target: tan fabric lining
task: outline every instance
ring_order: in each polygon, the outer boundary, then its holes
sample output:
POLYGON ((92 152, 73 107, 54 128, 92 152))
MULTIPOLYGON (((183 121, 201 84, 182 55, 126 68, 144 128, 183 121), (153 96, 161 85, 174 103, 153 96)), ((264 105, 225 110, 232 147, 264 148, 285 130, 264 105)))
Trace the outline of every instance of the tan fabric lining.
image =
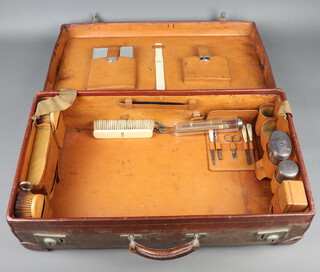
POLYGON ((75 90, 68 89, 62 88, 58 96, 52 97, 38 102, 35 114, 32 116, 33 120, 37 119, 41 116, 47 114, 64 110, 71 106, 75 99, 77 95, 77 91, 75 90))

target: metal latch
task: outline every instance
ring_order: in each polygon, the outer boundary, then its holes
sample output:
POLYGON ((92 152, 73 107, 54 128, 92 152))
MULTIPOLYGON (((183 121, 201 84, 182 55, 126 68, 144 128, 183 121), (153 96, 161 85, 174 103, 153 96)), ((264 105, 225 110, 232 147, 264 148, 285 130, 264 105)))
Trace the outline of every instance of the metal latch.
POLYGON ((255 238, 256 241, 265 241, 270 244, 272 244, 276 243, 280 240, 285 238, 288 232, 288 230, 278 230, 274 231, 270 231, 260 232, 256 233, 255 238))
POLYGON ((135 240, 137 240, 142 239, 142 235, 140 234, 122 234, 121 233, 120 238, 124 239, 129 240, 130 236, 135 240))
POLYGON ((50 247, 54 247, 60 245, 69 244, 70 242, 70 241, 66 235, 58 234, 34 234, 35 238, 41 243, 45 245, 50 247))
POLYGON ((185 237, 188 239, 194 239, 196 237, 199 239, 207 237, 207 233, 187 233, 186 235, 185 233, 185 237))

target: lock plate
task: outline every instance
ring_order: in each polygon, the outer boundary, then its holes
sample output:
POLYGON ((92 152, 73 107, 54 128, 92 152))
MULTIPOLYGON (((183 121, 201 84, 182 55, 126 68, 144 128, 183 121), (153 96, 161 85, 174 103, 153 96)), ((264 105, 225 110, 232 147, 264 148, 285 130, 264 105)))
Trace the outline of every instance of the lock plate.
POLYGON ((35 238, 41 243, 48 247, 55 247, 61 245, 69 244, 70 242, 70 241, 66 235, 60 234, 34 234, 35 238))
POLYGON ((274 244, 281 240, 285 238, 288 232, 288 230, 278 230, 274 231, 265 231, 256 233, 255 238, 256 241, 265 241, 270 244, 274 244))

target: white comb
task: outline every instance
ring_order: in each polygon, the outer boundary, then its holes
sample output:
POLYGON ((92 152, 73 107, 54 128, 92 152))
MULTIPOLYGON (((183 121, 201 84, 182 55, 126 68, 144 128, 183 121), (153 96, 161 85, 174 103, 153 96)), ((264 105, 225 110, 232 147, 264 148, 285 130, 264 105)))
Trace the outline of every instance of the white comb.
POLYGON ((94 120, 94 129, 93 134, 95 138, 148 138, 152 137, 155 124, 154 120, 94 120))

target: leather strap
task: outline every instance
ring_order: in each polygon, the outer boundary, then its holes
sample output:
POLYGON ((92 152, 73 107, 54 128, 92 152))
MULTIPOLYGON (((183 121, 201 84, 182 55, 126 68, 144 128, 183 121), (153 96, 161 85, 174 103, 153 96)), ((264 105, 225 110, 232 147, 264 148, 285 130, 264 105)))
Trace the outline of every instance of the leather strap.
POLYGON ((70 107, 73 103, 77 95, 77 91, 75 90, 62 88, 57 96, 47 99, 38 102, 35 114, 32 117, 33 120, 39 119, 41 115, 48 114, 52 112, 56 112, 64 110, 70 107))
POLYGON ((146 108, 161 109, 190 110, 196 110, 198 107, 198 101, 195 99, 191 99, 186 102, 166 102, 146 101, 139 101, 135 100, 135 101, 130 98, 125 99, 117 102, 117 105, 123 108, 129 109, 146 108))
POLYGON ((292 114, 291 108, 289 103, 286 99, 281 105, 278 112, 279 115, 282 115, 286 117, 287 112, 288 113, 292 114))
POLYGON ((112 47, 108 47, 108 53, 107 58, 118 58, 119 56, 120 47, 118 46, 110 46, 112 47))
POLYGON ((197 47, 198 51, 198 55, 200 59, 200 60, 204 60, 208 61, 210 60, 210 56, 209 52, 208 47, 207 45, 200 45, 197 47))
POLYGON ((163 46, 161 43, 157 43, 154 45, 155 51, 155 61, 156 79, 156 89, 159 90, 165 90, 165 81, 164 70, 163 57, 162 50, 163 46))
POLYGON ((191 241, 183 245, 174 248, 166 249, 156 249, 147 247, 140 244, 132 240, 129 245, 129 249, 131 253, 135 253, 143 257, 156 260, 169 260, 179 258, 187 255, 199 249, 200 248, 200 244, 199 239, 196 238, 191 241))

